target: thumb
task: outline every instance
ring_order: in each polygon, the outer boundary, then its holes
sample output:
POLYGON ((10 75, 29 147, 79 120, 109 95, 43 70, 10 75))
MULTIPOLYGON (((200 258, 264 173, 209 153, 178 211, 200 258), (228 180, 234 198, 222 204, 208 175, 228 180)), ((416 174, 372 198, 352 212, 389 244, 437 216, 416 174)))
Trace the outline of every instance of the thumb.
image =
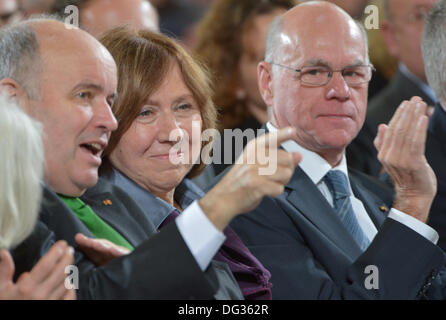
POLYGON ((12 258, 9 252, 8 251, 3 249, 4 250, 0 250, 0 287, 2 286, 1 285, 7 282, 12 282, 13 277, 15 269, 14 263, 12 258))
POLYGON ((375 139, 374 138, 374 143, 375 147, 377 150, 379 152, 381 148, 384 141, 384 139, 388 126, 384 124, 380 124, 378 128, 378 133, 375 139))
POLYGON ((302 155, 298 152, 292 152, 293 158, 293 160, 296 167, 299 163, 300 163, 302 159, 302 155))

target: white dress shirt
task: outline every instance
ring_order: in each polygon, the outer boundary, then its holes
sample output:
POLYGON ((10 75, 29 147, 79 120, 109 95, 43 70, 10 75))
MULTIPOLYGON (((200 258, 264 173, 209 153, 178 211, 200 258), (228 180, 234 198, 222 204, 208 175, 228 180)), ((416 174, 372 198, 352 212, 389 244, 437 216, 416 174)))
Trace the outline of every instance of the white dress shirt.
MULTIPOLYGON (((298 152, 303 156, 299 166, 318 188, 332 207, 334 207, 333 198, 331 193, 323 178, 331 170, 341 170, 346 176, 348 181, 350 192, 350 198, 355 215, 365 235, 372 241, 378 231, 364 207, 363 203, 353 194, 350 184, 345 153, 340 164, 336 167, 332 168, 328 162, 317 154, 304 148, 294 141, 290 140, 285 142, 281 145, 287 152, 298 152)), ((439 236, 435 230, 417 219, 394 208, 392 208, 389 213, 388 217, 393 219, 405 225, 435 244, 438 242, 439 236)), ((269 121, 266 126, 270 132, 278 131, 269 121)))
POLYGON ((217 229, 204 213, 200 207, 198 201, 194 201, 191 205, 184 210, 175 220, 180 233, 189 249, 200 267, 203 271, 207 268, 210 262, 226 239, 225 235, 217 229))

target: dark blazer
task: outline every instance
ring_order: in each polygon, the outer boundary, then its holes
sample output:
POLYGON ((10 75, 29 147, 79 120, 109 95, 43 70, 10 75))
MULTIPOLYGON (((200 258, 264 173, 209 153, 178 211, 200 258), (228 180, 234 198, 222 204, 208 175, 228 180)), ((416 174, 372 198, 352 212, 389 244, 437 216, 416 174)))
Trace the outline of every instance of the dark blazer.
POLYGON ((434 113, 430 120, 426 145, 426 157, 436 175, 438 184, 437 189, 437 194, 432 205, 430 213, 429 223, 440 235, 439 245, 444 251, 446 248, 446 113, 442 107, 438 104, 435 109, 434 113))
POLYGON ((37 221, 36 225, 31 235, 17 247, 10 251, 15 265, 14 282, 24 272, 28 272, 36 265, 40 258, 46 254, 55 242, 54 233, 49 230, 41 221, 37 221))
POLYGON ((277 198, 265 197, 261 204, 254 211, 236 218, 231 225, 252 252, 271 272, 272 292, 273 299, 412 299, 427 292, 431 285, 425 279, 437 278, 438 268, 444 264, 444 255, 442 250, 412 230, 390 218, 386 219, 387 209, 392 201, 392 191, 374 179, 355 171, 350 171, 350 181, 355 196, 362 201, 369 215, 379 231, 369 247, 363 254, 319 190, 305 173, 298 167, 282 195, 277 198), (379 290, 369 290, 365 288, 365 268, 370 265, 378 266, 379 273, 379 290))
POLYGON ((377 134, 377 128, 382 123, 388 123, 402 101, 409 100, 414 96, 419 96, 429 105, 433 105, 436 103, 430 99, 417 84, 407 77, 399 70, 398 71, 388 86, 372 99, 368 105, 366 119, 364 125, 355 140, 348 146, 346 154, 349 167, 356 169, 360 171, 374 176, 378 176, 382 167, 377 158, 377 152, 373 142, 377 134))
POLYGON ((239 289, 227 265, 215 262, 203 274, 180 234, 175 224, 171 224, 158 233, 154 231, 154 227, 134 201, 122 190, 101 179, 96 186, 88 190, 82 198, 97 214, 124 237, 135 249, 131 254, 116 259, 102 267, 97 267, 77 249, 74 240, 75 234, 79 232, 91 237, 91 233, 63 202, 59 199, 57 195, 45 188, 44 193, 44 199, 41 211, 40 219, 55 235, 55 240, 63 239, 76 248, 75 257, 75 263, 80 270, 78 298, 85 299, 227 299, 242 297, 239 289))

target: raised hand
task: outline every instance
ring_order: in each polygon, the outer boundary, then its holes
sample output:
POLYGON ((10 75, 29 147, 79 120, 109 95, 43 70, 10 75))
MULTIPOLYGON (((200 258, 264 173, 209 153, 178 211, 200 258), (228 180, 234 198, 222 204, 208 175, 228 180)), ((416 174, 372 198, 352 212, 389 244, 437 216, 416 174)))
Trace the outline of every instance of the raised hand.
POLYGON ((0 300, 6 299, 9 300, 60 300, 58 299, 71 300, 76 299, 75 291, 67 289, 64 284, 66 276, 65 271, 65 267, 73 263, 73 248, 69 247, 65 241, 58 241, 45 256, 41 258, 31 271, 21 274, 16 283, 13 282, 13 278, 15 267, 11 256, 7 250, 0 250, 0 300))
POLYGON ((378 151, 378 159, 393 180, 395 187, 396 195, 396 199, 393 207, 410 215, 426 223, 432 202, 437 190, 437 181, 434 173, 427 161, 425 157, 425 145, 428 125, 427 106, 419 97, 415 97, 408 101, 404 101, 397 110, 388 126, 386 125, 380 125, 377 136, 375 140, 375 145, 378 151))

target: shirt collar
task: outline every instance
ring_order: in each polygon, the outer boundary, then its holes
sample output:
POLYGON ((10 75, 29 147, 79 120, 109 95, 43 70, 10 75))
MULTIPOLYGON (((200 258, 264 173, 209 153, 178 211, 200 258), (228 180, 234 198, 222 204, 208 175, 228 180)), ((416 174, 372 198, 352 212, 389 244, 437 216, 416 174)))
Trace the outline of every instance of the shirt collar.
MULTIPOLYGON (((302 160, 299 165, 300 167, 305 173, 313 182, 316 186, 323 181, 322 180, 327 173, 331 170, 340 170, 346 175, 348 180, 348 176, 347 163, 346 158, 344 153, 340 164, 332 169, 331 165, 328 162, 316 153, 309 150, 301 146, 293 140, 289 140, 280 145, 288 152, 299 152, 302 156, 302 160)), ((269 121, 266 125, 269 131, 272 132, 277 131, 274 125, 273 126, 269 121)), ((349 186, 350 188, 350 181, 349 186)))

